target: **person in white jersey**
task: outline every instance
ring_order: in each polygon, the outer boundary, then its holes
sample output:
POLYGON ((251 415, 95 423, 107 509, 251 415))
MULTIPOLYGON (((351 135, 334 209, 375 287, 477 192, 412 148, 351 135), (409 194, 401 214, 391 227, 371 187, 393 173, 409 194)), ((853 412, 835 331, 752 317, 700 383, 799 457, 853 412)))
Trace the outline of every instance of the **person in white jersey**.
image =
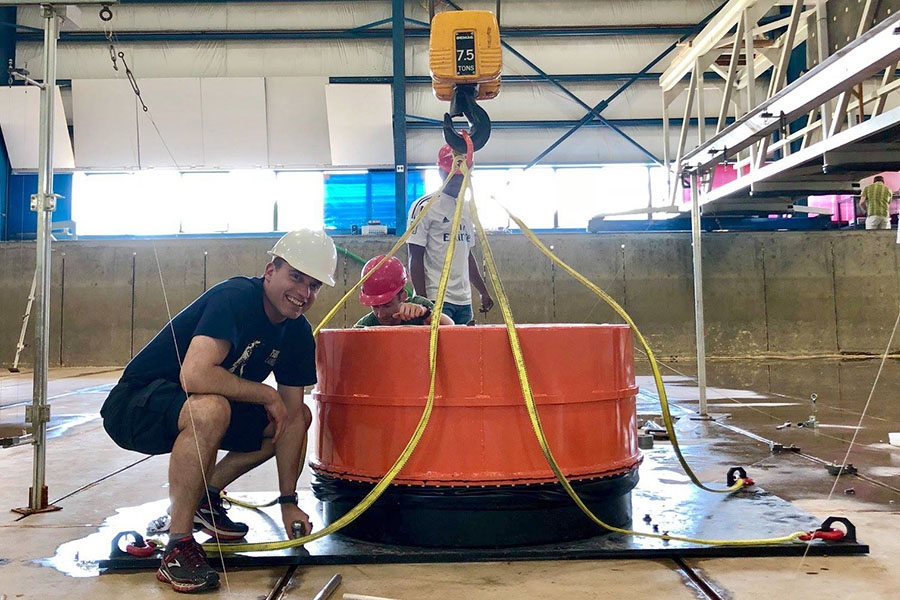
MULTIPOLYGON (((444 260, 452 234, 451 229, 458 194, 463 181, 463 174, 457 173, 447 183, 442 191, 424 196, 414 202, 409 210, 408 226, 412 226, 413 221, 429 202, 434 204, 408 238, 409 271, 416 294, 431 299, 436 297, 444 260)), ((475 241, 474 226, 465 205, 457 234, 457 240, 442 312, 450 317, 455 323, 464 325, 475 323, 472 305, 472 285, 480 295, 480 312, 487 313, 493 306, 494 302, 482 278, 472 251, 475 241)), ((439 150, 437 163, 443 179, 447 179, 453 163, 453 152, 447 144, 439 150)), ((467 159, 467 165, 471 168, 471 159, 467 159)))

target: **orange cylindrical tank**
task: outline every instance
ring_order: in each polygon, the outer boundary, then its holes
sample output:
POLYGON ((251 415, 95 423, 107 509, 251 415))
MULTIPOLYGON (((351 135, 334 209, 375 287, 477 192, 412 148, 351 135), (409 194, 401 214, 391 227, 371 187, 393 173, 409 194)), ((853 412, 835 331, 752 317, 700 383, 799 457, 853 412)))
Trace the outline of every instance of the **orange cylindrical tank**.
MULTIPOLYGON (((442 327, 439 336, 434 409, 428 427, 409 461, 394 480, 394 484, 423 486, 502 486, 552 482, 556 479, 543 455, 528 417, 505 327, 490 325, 473 327, 442 327)), ((429 390, 428 346, 430 330, 426 327, 379 327, 364 329, 322 330, 317 339, 318 386, 313 394, 318 418, 318 440, 311 466, 320 474, 349 481, 378 482, 401 454, 420 419, 429 390)), ((567 477, 578 480, 612 476, 635 470, 641 459, 637 446, 633 352, 630 329, 623 325, 565 324, 516 326, 540 418, 549 446, 567 477)))

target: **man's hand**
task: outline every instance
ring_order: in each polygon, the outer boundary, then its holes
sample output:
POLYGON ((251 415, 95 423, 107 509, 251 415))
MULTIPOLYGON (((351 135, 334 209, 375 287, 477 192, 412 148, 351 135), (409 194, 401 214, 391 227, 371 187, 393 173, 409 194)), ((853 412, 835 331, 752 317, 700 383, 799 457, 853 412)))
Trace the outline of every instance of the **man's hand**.
POLYGON ((481 307, 478 312, 485 313, 489 312, 493 307, 495 303, 489 293, 485 291, 485 292, 480 295, 481 303, 481 307))
POLYGON ((286 425, 288 416, 288 411, 280 394, 273 388, 266 386, 272 393, 264 400, 263 405, 267 412, 271 421, 274 425, 274 432, 272 438, 273 443, 277 442, 286 425))
POLYGON ((402 320, 403 321, 407 321, 424 316, 428 312, 427 308, 421 305, 409 302, 404 302, 400 304, 399 311, 393 314, 393 318, 402 320))
POLYGON ((282 504, 282 517, 285 530, 289 539, 294 539, 298 537, 302 537, 310 534, 312 530, 312 525, 309 516, 295 504, 282 504), (303 530, 298 532, 292 530, 293 523, 299 523, 303 530))

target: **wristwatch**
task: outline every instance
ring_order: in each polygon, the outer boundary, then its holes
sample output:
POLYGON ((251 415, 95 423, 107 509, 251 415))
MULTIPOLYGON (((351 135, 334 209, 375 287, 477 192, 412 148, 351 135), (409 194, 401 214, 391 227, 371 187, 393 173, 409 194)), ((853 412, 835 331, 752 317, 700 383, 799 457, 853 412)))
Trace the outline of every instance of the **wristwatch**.
POLYGON ((433 313, 432 309, 426 307, 426 312, 420 317, 423 321, 428 319, 433 313))
POLYGON ((276 501, 279 504, 298 504, 298 495, 295 491, 293 494, 279 496, 276 501))

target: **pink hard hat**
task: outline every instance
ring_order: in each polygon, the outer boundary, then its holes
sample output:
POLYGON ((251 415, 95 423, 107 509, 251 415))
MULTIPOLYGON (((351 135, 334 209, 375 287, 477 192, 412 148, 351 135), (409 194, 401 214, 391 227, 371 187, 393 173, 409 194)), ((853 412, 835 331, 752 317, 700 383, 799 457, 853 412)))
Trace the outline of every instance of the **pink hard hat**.
MULTIPOLYGON (((408 276, 405 266, 395 256, 386 261, 363 283, 359 296, 361 304, 368 306, 375 306, 386 304, 403 289, 408 280, 408 276)), ((362 269, 362 277, 374 269, 377 264, 386 256, 382 254, 369 260, 362 269)))

